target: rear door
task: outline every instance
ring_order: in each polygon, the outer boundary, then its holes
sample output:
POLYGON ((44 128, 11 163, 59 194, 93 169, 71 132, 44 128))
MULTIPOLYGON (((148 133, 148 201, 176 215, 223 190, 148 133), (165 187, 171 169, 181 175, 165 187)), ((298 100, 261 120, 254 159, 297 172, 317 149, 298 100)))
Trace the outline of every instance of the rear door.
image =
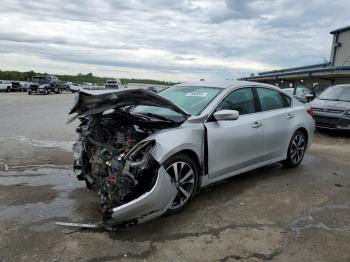
POLYGON ((263 133, 264 139, 264 152, 263 161, 275 159, 283 155, 287 150, 293 129, 294 115, 291 105, 291 99, 280 91, 266 87, 256 87, 256 92, 259 100, 261 113, 259 113, 264 129, 263 133))
POLYGON ((205 125, 207 130, 208 154, 208 172, 210 178, 215 178, 233 172, 260 162, 263 154, 263 128, 260 121, 257 118, 256 107, 253 90, 249 86, 233 91, 222 100, 217 107, 214 112, 225 109, 232 110, 237 110, 240 114, 239 118, 235 120, 216 121, 212 116, 205 125))

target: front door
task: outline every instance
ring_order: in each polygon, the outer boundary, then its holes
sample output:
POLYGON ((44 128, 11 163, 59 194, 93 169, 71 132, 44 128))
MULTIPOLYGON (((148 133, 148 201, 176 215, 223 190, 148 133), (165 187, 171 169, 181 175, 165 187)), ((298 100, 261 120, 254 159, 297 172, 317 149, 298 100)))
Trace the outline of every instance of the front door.
POLYGON ((225 120, 217 121, 211 117, 205 125, 207 130, 208 152, 208 170, 210 178, 215 178, 261 162, 263 151, 263 127, 261 122, 257 119, 256 108, 252 88, 246 87, 235 90, 229 94, 223 99, 215 110, 215 112, 221 110, 236 110, 241 114, 237 120, 225 120))

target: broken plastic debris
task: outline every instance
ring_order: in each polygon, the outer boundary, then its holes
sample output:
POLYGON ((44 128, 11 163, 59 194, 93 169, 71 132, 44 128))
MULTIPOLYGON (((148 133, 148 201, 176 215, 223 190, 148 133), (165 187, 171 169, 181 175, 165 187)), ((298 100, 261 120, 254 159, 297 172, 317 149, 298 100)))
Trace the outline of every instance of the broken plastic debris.
POLYGON ((71 227, 88 228, 95 229, 99 228, 103 228, 105 226, 101 223, 78 223, 62 222, 55 222, 55 225, 62 226, 71 227))

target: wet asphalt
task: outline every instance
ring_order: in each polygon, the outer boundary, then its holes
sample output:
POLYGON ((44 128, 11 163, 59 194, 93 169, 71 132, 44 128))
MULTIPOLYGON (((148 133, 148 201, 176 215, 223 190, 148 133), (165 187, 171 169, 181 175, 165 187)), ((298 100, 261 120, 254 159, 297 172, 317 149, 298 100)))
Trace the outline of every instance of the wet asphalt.
POLYGON ((76 180, 71 165, 72 154, 71 146, 76 137, 74 130, 78 122, 66 126, 69 109, 74 100, 74 95, 68 93, 60 95, 27 95, 23 93, 0 93, 0 261, 199 261, 350 261, 350 137, 343 134, 318 133, 302 164, 296 169, 287 169, 278 164, 266 167, 232 178, 200 192, 189 207, 182 212, 174 215, 160 218, 141 225, 112 232, 97 230, 80 230, 55 226, 55 221, 100 222, 100 217, 98 196, 86 189, 83 183, 76 180))

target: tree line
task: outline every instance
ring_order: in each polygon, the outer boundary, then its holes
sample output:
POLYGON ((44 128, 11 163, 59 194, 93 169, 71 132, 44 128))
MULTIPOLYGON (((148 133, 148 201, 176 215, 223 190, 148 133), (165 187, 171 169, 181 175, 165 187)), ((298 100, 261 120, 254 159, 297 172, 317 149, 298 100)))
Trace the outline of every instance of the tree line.
MULTIPOLYGON (((61 81, 68 82, 72 82, 81 84, 86 83, 94 83, 98 85, 104 85, 108 77, 103 77, 95 76, 91 73, 84 74, 80 73, 76 75, 59 75, 55 74, 61 81)), ((14 71, 4 71, 0 70, 0 80, 9 80, 26 81, 31 80, 32 76, 43 75, 49 75, 46 73, 42 73, 31 71, 24 72, 14 71)), ((126 78, 120 78, 122 84, 133 83, 143 83, 147 84, 166 85, 173 85, 177 83, 169 81, 164 81, 148 79, 138 79, 134 78, 130 79, 126 78)))

